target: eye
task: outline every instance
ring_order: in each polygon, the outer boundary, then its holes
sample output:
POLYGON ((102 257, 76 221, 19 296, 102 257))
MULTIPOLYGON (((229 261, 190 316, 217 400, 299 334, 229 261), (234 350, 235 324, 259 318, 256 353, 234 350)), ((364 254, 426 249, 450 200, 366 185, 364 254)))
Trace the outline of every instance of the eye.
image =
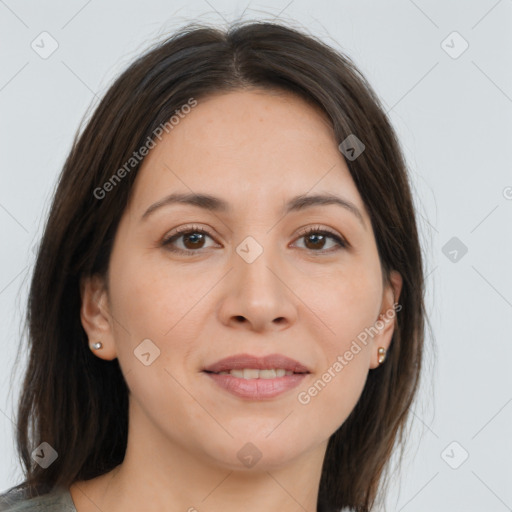
POLYGON ((194 252, 197 252, 197 249, 204 249, 204 241, 208 238, 212 239, 211 235, 205 230, 196 226, 184 226, 186 227, 179 228, 171 235, 162 241, 161 245, 166 247, 169 250, 173 252, 188 255, 194 252), (183 237, 184 248, 175 247, 174 243, 183 237))
POLYGON ((301 232, 299 239, 305 239, 306 248, 318 253, 332 252, 343 248, 347 248, 349 245, 341 236, 324 228, 316 226, 314 227, 309 227, 301 232), (334 248, 326 249, 324 247, 327 239, 334 241, 334 248))
MULTIPOLYGON (((161 245, 173 252, 186 255, 191 255, 201 249, 209 248, 204 245, 207 238, 213 239, 207 230, 197 226, 187 226, 179 228, 161 242, 161 245), (183 247, 177 247, 175 243, 182 239, 183 247)), ((318 227, 308 227, 300 233, 299 239, 305 239, 305 248, 315 253, 323 253, 336 251, 345 248, 349 248, 349 243, 339 235, 324 228, 318 227), (330 240, 334 242, 334 246, 325 250, 326 240, 330 240)))

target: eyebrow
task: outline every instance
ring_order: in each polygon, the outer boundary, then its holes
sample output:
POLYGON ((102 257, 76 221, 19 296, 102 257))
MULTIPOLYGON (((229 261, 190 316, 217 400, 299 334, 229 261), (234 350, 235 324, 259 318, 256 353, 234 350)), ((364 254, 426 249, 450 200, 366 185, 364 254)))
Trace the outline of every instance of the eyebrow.
MULTIPOLYGON (((153 212, 162 207, 177 204, 182 204, 195 206, 209 211, 221 213, 227 213, 231 212, 231 207, 229 203, 223 199, 208 194, 192 193, 172 193, 148 207, 142 216, 141 221, 149 217, 153 212)), ((285 205, 283 209, 283 215, 317 206, 337 205, 354 214, 366 230, 366 225, 363 216, 357 206, 348 200, 332 194, 324 193, 325 194, 307 195, 305 194, 296 196, 289 200, 285 205)))

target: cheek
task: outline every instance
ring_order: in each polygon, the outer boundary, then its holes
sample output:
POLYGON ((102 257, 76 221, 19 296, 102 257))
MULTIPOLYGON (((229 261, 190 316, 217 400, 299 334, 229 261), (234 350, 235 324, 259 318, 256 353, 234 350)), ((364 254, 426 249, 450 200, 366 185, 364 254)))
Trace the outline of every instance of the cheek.
POLYGON ((181 373, 182 365, 188 361, 196 339, 201 331, 195 316, 198 310, 197 305, 211 287, 210 281, 200 278, 186 280, 180 272, 166 273, 162 272, 162 265, 152 265, 134 258, 122 260, 112 267, 116 271, 112 275, 112 288, 113 320, 118 359, 128 383, 150 402, 149 395, 155 395, 155 390, 160 389, 167 394, 177 384, 164 369, 176 369, 176 361, 180 361, 178 379, 183 380, 181 373))
POLYGON ((368 364, 366 355, 362 352, 350 362, 345 362, 341 370, 333 364, 322 373, 300 397, 300 402, 305 409, 309 418, 323 417, 325 422, 323 430, 333 434, 346 420, 358 402, 368 376, 368 364))
POLYGON ((331 280, 329 288, 323 299, 323 304, 319 309, 325 317, 326 324, 330 327, 331 333, 329 340, 330 351, 335 350, 346 350, 345 346, 366 328, 372 325, 378 318, 382 295, 382 288, 380 272, 372 267, 354 266, 345 271, 335 280, 331 280))
MULTIPOLYGON (((111 280, 112 284, 112 301, 115 306, 114 314, 125 324, 127 329, 145 337, 150 337, 150 333, 162 337, 169 333, 173 328, 201 298, 208 291, 209 281, 196 276, 194 279, 185 279, 179 269, 169 271, 170 265, 164 258, 154 261, 150 261, 143 256, 137 257, 132 257, 113 259, 111 280)), ((125 249, 124 253, 129 255, 129 250, 125 249)))
MULTIPOLYGON (((336 407, 336 403, 343 409, 354 405, 362 390, 368 374, 371 358, 371 346, 367 331, 378 319, 382 290, 380 283, 380 273, 354 268, 352 272, 340 279, 337 285, 332 287, 322 307, 318 310, 322 312, 322 318, 329 327, 329 333, 321 340, 322 365, 318 370, 316 385, 320 402, 336 407)), ((308 396, 314 397, 317 391, 312 389, 308 396)))
POLYGON ((357 403, 363 390, 370 368, 371 352, 369 346, 358 341, 355 336, 351 336, 350 332, 359 333, 358 327, 354 325, 346 327, 346 331, 333 342, 324 344, 323 349, 324 365, 317 369, 314 377, 298 393, 297 402, 309 420, 320 417, 324 418, 322 430, 332 433, 346 420, 357 403))

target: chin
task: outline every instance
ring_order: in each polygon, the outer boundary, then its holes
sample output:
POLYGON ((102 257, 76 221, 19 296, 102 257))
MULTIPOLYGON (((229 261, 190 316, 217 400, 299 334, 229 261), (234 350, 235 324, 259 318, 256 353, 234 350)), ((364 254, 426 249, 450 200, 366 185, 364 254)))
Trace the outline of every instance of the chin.
MULTIPOLYGON (((277 469, 286 465, 318 445, 313 439, 309 444, 302 433, 292 437, 284 431, 278 436, 278 430, 268 435, 271 430, 266 430, 253 435, 247 433, 230 431, 234 438, 230 438, 227 434, 221 438, 217 438, 216 442, 211 442, 208 446, 204 446, 205 437, 203 437, 203 450, 207 453, 208 457, 214 460, 216 465, 232 471, 268 471, 277 469)), ((279 422, 274 422, 274 429, 279 422)))

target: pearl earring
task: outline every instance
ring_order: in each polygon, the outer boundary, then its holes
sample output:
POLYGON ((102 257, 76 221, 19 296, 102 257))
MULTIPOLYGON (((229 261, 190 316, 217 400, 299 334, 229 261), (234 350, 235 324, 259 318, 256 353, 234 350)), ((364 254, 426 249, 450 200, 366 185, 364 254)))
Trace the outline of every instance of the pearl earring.
POLYGON ((379 365, 384 362, 384 361, 386 357, 386 349, 383 347, 379 347, 378 352, 378 361, 379 365))
POLYGON ((101 342, 99 341, 97 342, 93 344, 92 343, 92 348, 95 350, 101 349, 103 346, 101 342))

